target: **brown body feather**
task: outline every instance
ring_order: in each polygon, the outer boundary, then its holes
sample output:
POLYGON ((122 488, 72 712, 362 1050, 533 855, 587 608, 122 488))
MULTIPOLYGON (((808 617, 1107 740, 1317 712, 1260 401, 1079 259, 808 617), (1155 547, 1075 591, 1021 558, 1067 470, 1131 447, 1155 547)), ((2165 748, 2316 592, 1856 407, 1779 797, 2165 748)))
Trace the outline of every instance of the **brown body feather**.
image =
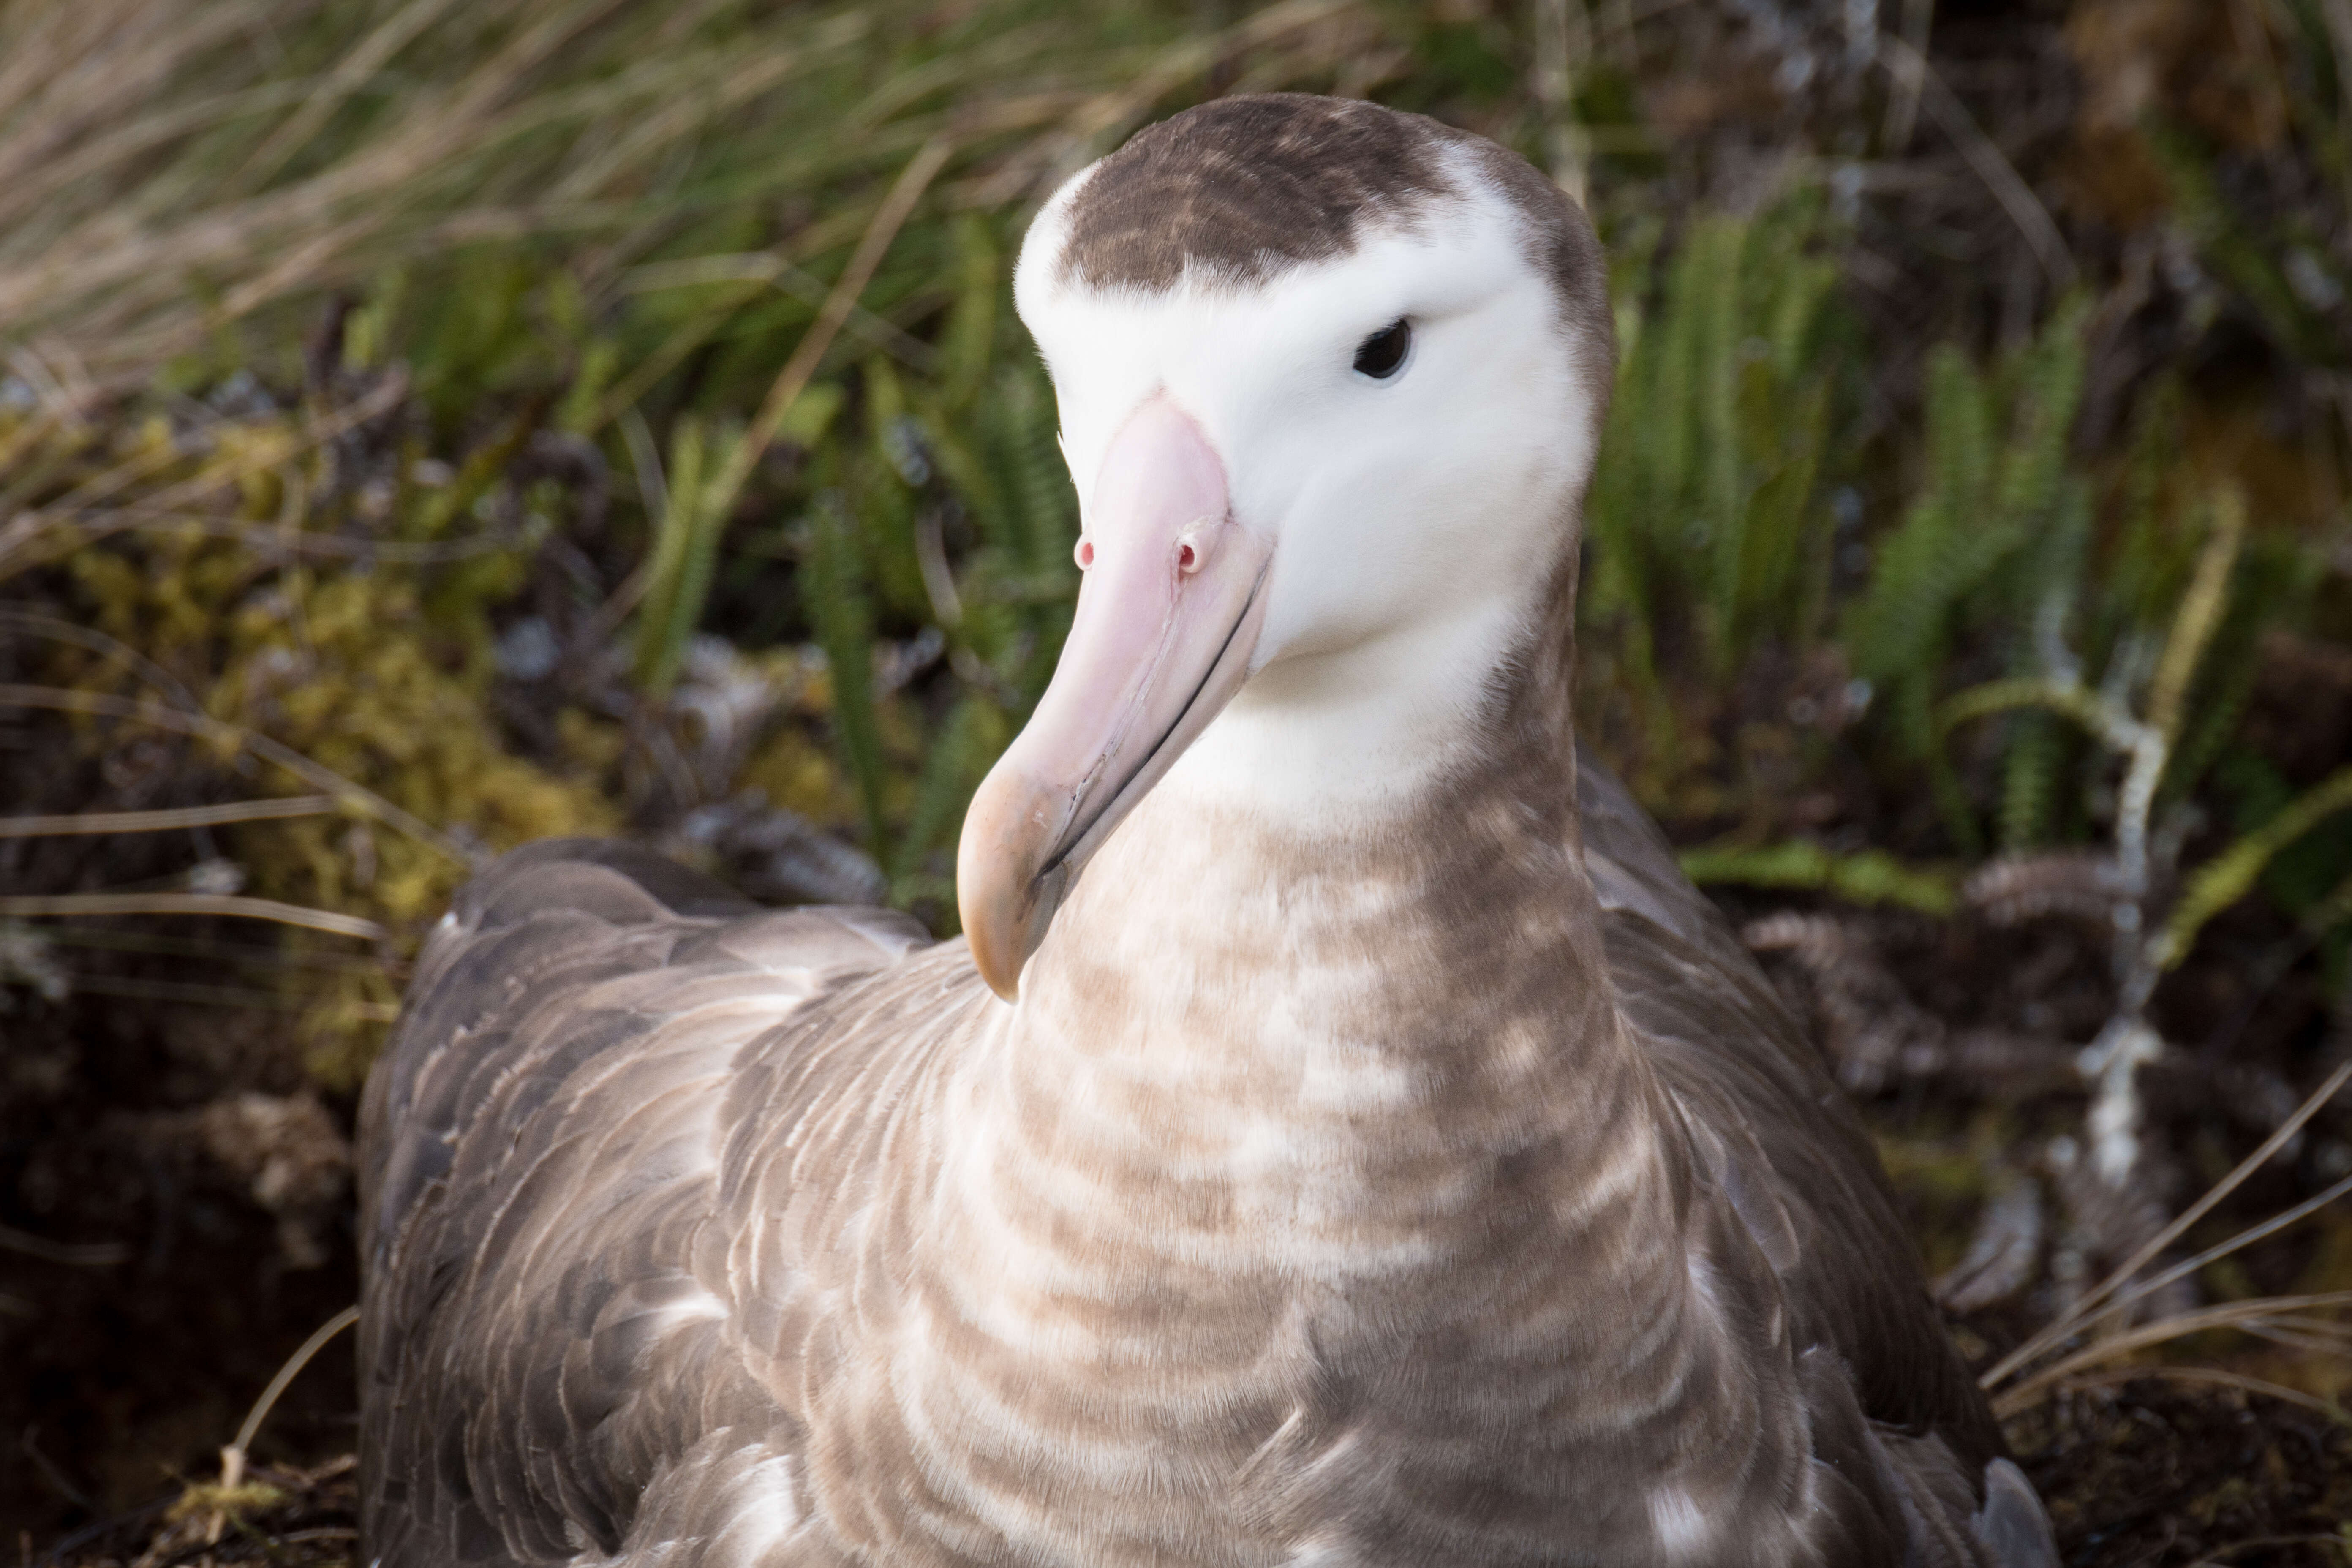
POLYGON ((1978 1563, 1965 1526, 2000 1439, 1928 1301, 1874 1158, 1810 1045, 1618 785, 1583 769, 1587 882, 1557 798, 1574 773, 1473 779, 1435 808, 1454 832, 1383 832, 1355 847, 1257 847, 1139 808, 1055 928, 1095 935, 1042 949, 1021 1014, 996 1008, 960 952, 880 912, 758 912, 650 857, 609 846, 536 846, 470 888, 430 951, 405 1024, 365 1106, 364 1466, 371 1559, 391 1565, 455 1563, 1538 1563, 1670 1561, 1659 1533, 1701 1521, 1695 1562, 1978 1563), (1088 900, 1130 896, 1143 875, 1230 914, 1187 950, 1127 964, 1088 900))
MULTIPOLYGON (((1798 1564, 2055 1568, 2044 1521, 1937 1316, 1868 1140, 1776 995, 1617 784, 1576 760, 1571 722, 1574 496, 1533 524, 1551 563, 1526 586, 1536 610, 1420 785, 1346 810, 1275 815, 1171 771, 1087 862, 1005 1005, 965 951, 880 910, 763 911, 640 850, 575 842, 518 851, 466 890, 432 942, 362 1110, 362 1479, 367 1558, 383 1568, 521 1563, 1004 1565, 1798 1564)), ((1079 188, 1070 267, 1118 288, 1169 288, 1197 262, 1234 287, 1349 249, 1361 218, 1410 219, 1476 183, 1506 203, 1597 424, 1610 361, 1598 253, 1583 218, 1524 163, 1444 128, 1358 103, 1228 100, 1146 133, 1079 188)))

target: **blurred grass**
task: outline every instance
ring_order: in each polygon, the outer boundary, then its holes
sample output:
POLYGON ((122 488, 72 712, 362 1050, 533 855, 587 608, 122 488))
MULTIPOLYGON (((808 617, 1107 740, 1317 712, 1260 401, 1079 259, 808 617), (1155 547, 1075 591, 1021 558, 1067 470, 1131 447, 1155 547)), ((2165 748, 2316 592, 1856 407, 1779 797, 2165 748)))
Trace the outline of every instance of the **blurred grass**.
MULTIPOLYGON (((1757 194, 1719 201, 1665 148, 1633 13, 1465 4, 1433 11, 1362 0, 1292 0, 1247 13, 1206 5, 560 0, 468 8, 436 0, 24 0, 0 13, 0 583, 33 616, 3 626, 18 682, 204 716, 169 777, 108 786, 123 807, 319 790, 235 737, 260 736, 341 780, 334 814, 230 825, 224 857, 257 897, 365 918, 394 932, 373 973, 289 970, 326 1081, 354 1082, 418 935, 482 854, 546 833, 634 831, 718 862, 801 818, 863 847, 881 894, 950 923, 951 844, 964 799, 1050 674, 1076 583, 1051 390, 1010 311, 1008 266, 1031 204, 1144 121, 1215 91, 1290 88, 1374 95, 1475 125, 1583 184, 1612 252, 1623 369, 1589 511, 1583 681, 1586 724, 1715 879, 1948 910, 1957 870, 1987 854, 2103 841, 2116 830, 2115 766, 2053 713, 2023 710, 1954 732, 1935 715, 1988 680, 2070 678, 2130 699, 2169 679, 2174 742, 2158 786, 2166 842, 2217 859, 2200 898, 2265 889, 2344 968, 2352 844, 2305 766, 2266 753, 2242 728, 2268 637, 2348 647, 2343 432, 2306 431, 2292 495, 2184 342, 2085 440, 2092 346, 2138 282, 2098 270, 2029 331, 1990 342, 1966 300, 1902 342, 1853 281, 1864 223, 1833 160, 1793 161, 1757 194), (2193 668, 2162 676, 2156 657, 2230 485, 2254 499, 2193 668), (2201 828, 2226 816, 2233 835, 2298 824, 2293 877, 2201 828), (1926 349, 1916 394, 1890 395, 1885 363, 1926 349)), ((2204 279, 2205 321, 2237 321, 2290 376, 2335 374, 2347 260, 2294 214, 2232 204, 2231 128, 2154 111, 2128 134, 2204 279)), ((2289 66, 2259 153, 2342 180, 2345 97, 2324 7, 2285 4, 2267 42, 2289 66)), ((71 720, 81 788, 163 736, 119 709, 71 720)), ((76 888, 113 885, 102 858, 55 861, 76 888)), ((1858 145, 1846 168, 1904 153, 1858 145)))

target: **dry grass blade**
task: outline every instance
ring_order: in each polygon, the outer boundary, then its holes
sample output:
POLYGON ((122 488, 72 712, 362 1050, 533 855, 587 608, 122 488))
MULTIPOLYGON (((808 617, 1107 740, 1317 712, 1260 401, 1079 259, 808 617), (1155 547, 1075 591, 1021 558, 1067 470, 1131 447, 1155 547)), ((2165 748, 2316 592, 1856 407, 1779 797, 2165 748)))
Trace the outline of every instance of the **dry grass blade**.
POLYGON ((208 716, 178 711, 153 703, 67 689, 0 683, 0 704, 129 719, 248 752, 286 769, 343 803, 445 854, 457 864, 472 868, 481 858, 449 837, 387 800, 270 738, 208 716))
POLYGON ((142 506, 85 510, 80 520, 90 533, 155 532, 231 541, 245 544, 264 561, 278 558, 365 563, 373 565, 443 565, 470 560, 515 544, 518 531, 511 524, 501 523, 457 539, 424 542, 289 531, 283 526, 233 522, 199 513, 142 506))
POLYGON ((0 1225, 0 1248, 66 1266, 104 1268, 122 1263, 131 1256, 131 1248, 121 1243, 67 1244, 55 1242, 5 1225, 0 1225))
MULTIPOLYGON (((379 954, 319 950, 290 951, 280 944, 199 940, 125 930, 95 930, 53 927, 41 932, 44 942, 52 947, 199 959, 215 964, 268 970, 379 975, 396 982, 406 979, 408 965, 379 954)), ((76 977, 77 989, 90 989, 94 976, 81 975, 76 977)))
MULTIPOLYGON (((2288 1403, 2338 1420, 2345 1415, 2340 1405, 2302 1391, 2268 1380, 2223 1369, 2189 1366, 2138 1365, 2081 1373, 2044 1390, 2042 1394, 2114 1386, 2150 1377, 2168 1382, 2231 1388, 2288 1403)), ((2033 1402, 2028 1401, 2026 1405, 1999 1409, 2003 1417, 2013 1415, 2033 1402)))
POLYGON ((883 200, 824 308, 776 378, 748 430, 713 484, 711 504, 726 510, 773 439, 783 420, 809 382, 914 206, 954 152, 954 143, 943 137, 934 137, 914 155, 883 200))
POLYGON ((2077 1321, 2078 1331, 2125 1310, 2149 1295, 2217 1260, 2279 1231, 2352 1192, 2352 1176, 2347 1176, 2313 1197, 2250 1227, 2122 1293, 2088 1316, 2077 1321))
MULTIPOLYGON (((226 5, 198 9, 149 0, 24 7, 0 19, 0 216, 18 216, 21 205, 43 193, 38 173, 89 127, 118 125, 131 119, 159 89, 197 58, 255 25, 257 8, 226 5)), ((281 5, 278 20, 289 21, 308 5, 281 5)))
POLYGON ((120 663, 149 686, 165 696, 181 710, 202 718, 204 709, 184 681, 131 646, 98 629, 33 611, 0 609, 0 630, 13 630, 79 647, 120 663))
MULTIPOLYGON (((1897 157, 1907 148, 1914 135, 1924 84, 1921 72, 1898 68, 1895 90, 1890 93, 1882 122, 1881 143, 1885 156, 1897 157)), ((1899 34, 1909 51, 1907 58, 1924 64, 1927 53, 1934 0, 1903 0, 1899 34)))
POLYGON ((298 79, 213 94, 186 104, 169 107, 96 138, 67 157, 51 161, 23 180, 12 182, 0 196, 0 222, 32 210, 41 198, 189 136, 252 116, 264 115, 303 100, 313 90, 312 84, 298 79))
POLYGON ((412 0, 366 36, 305 99, 298 111, 279 125, 227 183, 233 192, 249 191, 262 186, 320 130, 331 116, 447 9, 452 0, 412 0))
POLYGON ((1915 82, 1923 89, 1925 106, 2022 233, 2053 289, 2062 292, 2074 285, 2077 271, 2063 237, 2045 206, 1929 63, 1906 39, 1882 34, 1879 43, 1882 57, 1905 91, 1915 82))
MULTIPOLYGON (((222 1450, 221 1479, 212 1496, 224 1500, 235 1495, 243 1485, 250 1443, 284 1390, 327 1342, 359 1321, 360 1310, 356 1305, 343 1309, 326 1323, 316 1329, 282 1365, 250 1410, 233 1442, 222 1450)), ((226 1508, 215 1508, 205 1533, 205 1545, 217 1544, 227 1521, 226 1508)))
MULTIPOLYGON (((298 997, 250 988, 102 974, 76 973, 70 981, 73 994, 221 1007, 253 1012, 301 1013, 316 1004, 298 997)), ((339 1004, 352 1019, 375 1023, 392 1023, 399 1016, 396 1004, 344 1001, 339 1004)), ((398 973, 392 965, 373 965, 371 971, 395 979, 398 973)))
POLYGON ((317 1330, 289 1357, 247 1414, 231 1447, 241 1454, 246 1452, 279 1396, 315 1355, 339 1333, 357 1323, 360 1314, 357 1305, 346 1307, 317 1330))
POLYGON ((551 194, 558 203, 585 201, 657 159, 664 149, 708 125, 713 114, 751 101, 803 70, 812 59, 861 40, 870 29, 872 18, 865 12, 853 12, 813 31, 805 47, 760 51, 730 66, 714 56, 709 79, 695 95, 675 95, 640 116, 597 154, 570 170, 551 194))
MULTIPOLYGON (((178 453, 167 447, 107 470, 45 509, 22 514, 0 531, 0 580, 57 559, 125 525, 137 514, 117 513, 97 521, 83 516, 92 505, 138 482, 155 468, 178 460, 178 453)), ((396 407, 408 393, 405 374, 393 374, 359 399, 306 425, 299 437, 281 445, 262 442, 255 452, 208 468, 191 479, 158 490, 143 503, 147 510, 168 511, 237 484, 245 479, 289 462, 302 452, 316 448, 396 407)))
POLYGON ((2340 1358, 2352 1352, 2352 1325, 2335 1320, 2306 1317, 2286 1317, 2245 1324, 2243 1330, 2253 1336, 2294 1351, 2322 1356, 2340 1358))
POLYGON ((268 900, 221 894, 147 892, 143 893, 0 896, 0 917, 80 917, 127 914, 219 917, 250 919, 373 941, 383 940, 388 933, 382 924, 366 919, 268 900))
MULTIPOLYGON (((922 195, 953 153, 953 143, 936 137, 920 148, 878 205, 851 258, 812 323, 776 377, 732 463, 713 488, 714 496, 731 497, 758 461, 851 315, 892 241, 922 195)), ((648 384, 642 374, 625 382, 607 397, 590 423, 598 427, 620 416, 648 384)), ((649 363, 659 363, 665 355, 658 353, 649 363)), ((693 345, 681 343, 680 353, 693 345)))
POLYGON ((2331 1074, 2264 1142, 2187 1210, 2065 1311, 1982 1374, 1979 1383, 1990 1391, 2080 1330, 2136 1274, 2261 1167, 2352 1079, 2352 1062, 2347 1062, 2331 1074))
MULTIPOLYGON (((635 268, 623 281, 622 292, 639 293, 671 289, 740 283, 753 291, 772 287, 822 309, 831 294, 823 281, 777 252, 755 252, 650 263, 635 268)), ((861 305, 852 303, 843 326, 851 335, 920 374, 930 374, 937 369, 939 354, 930 345, 861 305)))
POLYGON ((2352 1303, 2352 1290, 2304 1296, 2265 1298, 2235 1302, 2147 1324, 2104 1341, 2045 1367, 1993 1399, 1995 1414, 2004 1418, 2032 1405, 2049 1388, 2068 1378, 2140 1350, 2207 1331, 2248 1328, 2305 1309, 2339 1307, 2352 1303))
MULTIPOLYGON (((773 382, 745 435, 724 447, 725 458, 709 481, 686 485, 667 497, 661 512, 664 539, 681 539, 695 527, 721 530, 741 489, 820 365, 914 207, 954 153, 953 142, 936 135, 918 151, 881 201, 836 284, 773 382), (669 504, 677 503, 679 515, 672 516, 669 504)), ((663 552, 660 546, 601 609, 593 626, 599 638, 665 574, 663 552)), ((667 683, 669 661, 657 657, 649 661, 643 677, 656 687, 667 683)), ((635 391, 616 392, 601 419, 628 411, 614 401, 635 391)), ((637 460, 641 477, 656 466, 641 456, 637 460)))
POLYGON ((110 813, 95 812, 0 818, 0 838, 145 833, 249 821, 304 817, 332 814, 339 803, 331 795, 310 795, 174 808, 110 813))

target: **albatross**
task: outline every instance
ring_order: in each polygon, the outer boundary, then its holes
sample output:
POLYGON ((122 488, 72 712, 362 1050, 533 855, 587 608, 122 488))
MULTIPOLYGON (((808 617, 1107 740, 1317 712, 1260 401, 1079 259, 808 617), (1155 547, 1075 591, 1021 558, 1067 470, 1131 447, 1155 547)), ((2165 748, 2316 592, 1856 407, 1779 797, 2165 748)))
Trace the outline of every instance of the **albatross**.
POLYGON ((1368 103, 1277 94, 1216 100, 1151 127, 1062 186, 1026 234, 1014 294, 1052 374, 1081 516, 1081 593, 1053 682, 970 806, 957 863, 963 939, 941 942, 883 910, 763 910, 642 849, 583 840, 527 846, 468 885, 434 933, 362 1107, 362 1558, 373 1564, 950 1565, 1805 1564, 2053 1568, 2049 1525, 1937 1313, 1872 1146, 1809 1042, 1620 784, 1576 752, 1570 700, 1580 514, 1614 367, 1602 257, 1583 213, 1523 160, 1474 135, 1368 103))

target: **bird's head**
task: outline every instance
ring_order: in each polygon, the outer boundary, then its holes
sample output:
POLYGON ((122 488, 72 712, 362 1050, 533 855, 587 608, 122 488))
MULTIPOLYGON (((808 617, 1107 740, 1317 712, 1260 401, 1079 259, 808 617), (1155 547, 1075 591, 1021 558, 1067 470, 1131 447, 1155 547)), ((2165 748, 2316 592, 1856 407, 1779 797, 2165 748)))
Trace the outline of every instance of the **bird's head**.
POLYGON ((1505 149, 1425 119, 1350 100, 1276 95, 1217 100, 1154 126, 1062 186, 1029 229, 1016 273, 1016 300, 1056 385, 1064 453, 1081 500, 1081 595, 1054 679, 1033 716, 975 795, 959 849, 959 900, 976 964, 1006 998, 1087 857, 1245 688, 1332 700, 1396 662, 1465 664, 1459 679, 1396 701, 1475 702, 1525 634, 1574 538, 1613 361, 1601 258, 1583 214, 1554 184, 1505 149))

